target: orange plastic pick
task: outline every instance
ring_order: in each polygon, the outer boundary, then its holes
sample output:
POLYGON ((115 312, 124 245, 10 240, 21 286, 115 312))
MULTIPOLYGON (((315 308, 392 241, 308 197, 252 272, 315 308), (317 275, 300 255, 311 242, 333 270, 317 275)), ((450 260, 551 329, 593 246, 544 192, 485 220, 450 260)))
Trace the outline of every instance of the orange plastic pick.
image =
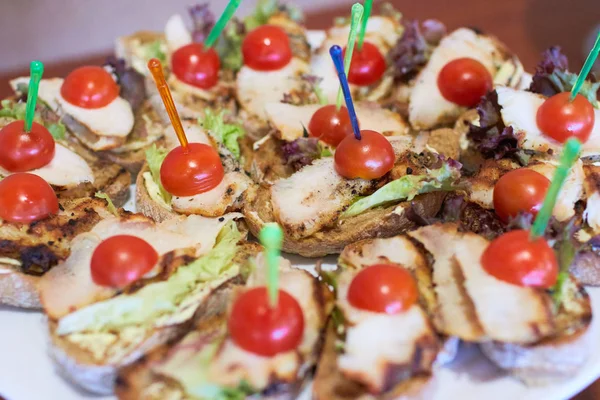
POLYGON ((183 128, 169 88, 164 76, 161 63, 157 58, 151 58, 148 63, 148 67, 154 79, 157 88, 176 134, 183 149, 187 151, 188 146, 188 142, 183 128))

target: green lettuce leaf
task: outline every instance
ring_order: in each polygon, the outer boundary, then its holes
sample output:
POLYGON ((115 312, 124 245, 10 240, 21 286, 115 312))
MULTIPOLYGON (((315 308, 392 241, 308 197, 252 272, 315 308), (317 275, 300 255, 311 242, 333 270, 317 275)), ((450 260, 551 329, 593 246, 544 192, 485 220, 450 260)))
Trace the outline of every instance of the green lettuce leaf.
POLYGON ((259 0, 254 11, 254 13, 245 18, 244 22, 247 30, 250 31, 262 25, 266 24, 271 16, 275 14, 278 10, 279 5, 277 0, 259 0))
POLYGON ((60 122, 56 123, 54 123, 47 126, 48 130, 55 140, 61 140, 65 139, 66 129, 66 127, 60 122))
POLYGON ((240 149, 238 139, 245 135, 245 131, 242 126, 235 124, 228 124, 224 122, 225 110, 217 114, 207 108, 205 111, 205 115, 204 119, 200 118, 199 122, 204 129, 208 131, 211 136, 215 138, 218 142, 222 144, 233 154, 236 159, 240 159, 240 149))
POLYGON ((154 144, 149 148, 145 152, 147 162, 153 179, 156 184, 160 190, 160 194, 163 198, 166 204, 170 204, 171 198, 172 198, 171 194, 166 191, 163 186, 160 179, 160 169, 162 164, 168 153, 167 149, 160 149, 154 144))
POLYGON ((570 235, 572 229, 566 228, 563 233, 563 236, 555 247, 559 266, 559 273, 555 284, 551 290, 552 296, 556 309, 559 309, 564 299, 568 281, 569 281, 569 269, 576 256, 578 248, 576 248, 570 235))
POLYGON ((0 102, 1 107, 0 110, 0 117, 4 117, 11 118, 18 120, 24 120, 26 113, 26 103, 22 102, 15 103, 11 100, 5 99, 0 102))
POLYGON ((107 194, 100 191, 99 191, 95 193, 95 197, 97 198, 104 199, 107 203, 107 205, 108 211, 112 213, 113 215, 118 216, 119 214, 117 209, 114 204, 110 198, 107 194))
POLYGON ((219 281, 235 276, 239 271, 239 267, 232 263, 237 250, 237 244, 242 237, 235 222, 231 220, 222 230, 213 249, 190 264, 178 268, 167 280, 149 284, 132 294, 121 295, 89 306, 66 316, 59 321, 57 333, 63 335, 79 332, 99 332, 112 330, 130 326, 150 324, 159 317, 172 315, 178 311, 178 307, 190 295, 201 290, 204 285, 212 281, 219 281))
POLYGON ((403 201, 410 201, 415 197, 420 194, 437 191, 453 190, 455 187, 455 183, 460 177, 460 164, 450 160, 445 160, 440 168, 427 171, 427 174, 419 175, 406 175, 385 185, 371 195, 361 198, 350 206, 341 216, 345 218, 354 216, 374 207, 394 202, 403 201))
POLYGON ((224 69, 236 72, 243 66, 243 55, 241 50, 241 46, 243 41, 245 29, 243 23, 236 19, 232 19, 228 25, 227 25, 219 39, 215 48, 219 54, 222 65, 224 69))
POLYGON ((166 54, 164 50, 164 44, 160 39, 145 45, 144 50, 144 55, 147 61, 153 58, 157 58, 161 63, 161 64, 165 65, 167 60, 166 54))

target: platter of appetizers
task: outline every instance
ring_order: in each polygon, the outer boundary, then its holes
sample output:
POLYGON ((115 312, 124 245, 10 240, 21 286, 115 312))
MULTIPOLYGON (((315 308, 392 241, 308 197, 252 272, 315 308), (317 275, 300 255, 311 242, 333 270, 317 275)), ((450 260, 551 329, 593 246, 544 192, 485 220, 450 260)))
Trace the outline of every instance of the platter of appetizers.
POLYGON ((43 63, 32 61, 29 75, 10 80, 14 94, 0 103, 0 398, 14 400, 38 398, 177 399, 213 400, 252 399, 568 399, 600 377, 600 289, 600 138, 599 83, 590 71, 600 51, 600 36, 583 67, 570 64, 558 46, 548 47, 531 75, 501 39, 466 27, 449 31, 440 20, 410 21, 391 5, 358 2, 325 31, 310 31, 297 7, 272 0, 260 0, 247 18, 235 15, 241 0, 230 0, 217 18, 205 4, 189 8, 190 19, 177 14, 166 21, 164 32, 141 31, 116 39, 115 54, 103 65, 81 66, 64 77, 45 78, 43 63))

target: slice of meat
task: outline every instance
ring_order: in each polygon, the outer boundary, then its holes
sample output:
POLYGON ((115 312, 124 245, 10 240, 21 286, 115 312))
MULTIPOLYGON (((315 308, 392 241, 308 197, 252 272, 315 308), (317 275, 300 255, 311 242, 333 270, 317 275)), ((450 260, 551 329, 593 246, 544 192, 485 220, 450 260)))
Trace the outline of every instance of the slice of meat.
POLYGON ((353 307, 348 301, 347 294, 350 283, 355 274, 354 270, 346 270, 338 277, 338 299, 337 304, 344 316, 346 323, 346 334, 343 353, 338 356, 337 364, 342 373, 348 378, 366 385, 371 393, 377 394, 389 390, 405 379, 418 374, 429 373, 439 350, 439 343, 425 313, 417 303, 402 313, 391 315, 368 312, 353 307))
POLYGON ((173 197, 171 205, 176 212, 184 214, 196 214, 208 217, 218 217, 235 207, 240 197, 252 182, 245 174, 238 172, 230 172, 225 174, 224 178, 219 185, 207 192, 192 196, 184 197, 173 197))
POLYGON ((474 305, 479 321, 487 336, 493 340, 508 343, 524 344, 533 343, 553 333, 554 329, 552 314, 552 305, 550 296, 543 290, 515 285, 499 280, 486 272, 480 262, 481 256, 488 244, 487 240, 473 233, 465 233, 461 239, 455 242, 455 256, 465 280, 464 286, 474 305))
MULTIPOLYGON (((292 141, 303 136, 305 128, 308 129, 311 119, 314 114, 321 106, 316 104, 299 106, 283 103, 270 103, 265 106, 266 115, 270 124, 277 130, 276 135, 281 139, 287 141, 292 141)), ((388 135, 404 135, 408 133, 409 128, 405 121, 397 114, 382 108, 377 103, 358 102, 355 106, 361 129, 370 129, 388 135)))
POLYGON ((195 257, 203 254, 210 250, 214 245, 217 236, 223 226, 231 220, 240 216, 239 214, 230 214, 219 219, 210 219, 198 216, 180 217, 157 224, 150 219, 139 214, 133 214, 126 217, 105 219, 94 227, 91 231, 78 236, 73 240, 70 256, 62 263, 58 265, 45 275, 40 284, 40 296, 46 313, 53 319, 58 319, 67 314, 92 303, 111 297, 115 294, 114 290, 94 284, 91 276, 90 265, 93 252, 100 242, 109 237, 120 234, 134 235, 145 240, 156 249, 160 256, 173 250, 191 248, 195 249, 195 257))
MULTIPOLYGON (((434 50, 429 61, 416 78, 410 97, 409 112, 409 121, 414 128, 421 129, 429 129, 444 124, 453 123, 466 109, 445 99, 439 90, 437 83, 438 76, 443 67, 449 62, 457 58, 466 57, 474 58, 483 64, 494 78, 505 62, 521 65, 509 56, 503 46, 494 39, 466 28, 460 28, 446 36, 434 50)), ((507 77, 499 74, 497 84, 506 84, 512 81, 512 76, 507 77)), ((518 73, 519 68, 514 67, 514 73, 518 73)))
MULTIPOLYGON (((537 111, 541 105, 546 100, 544 96, 526 91, 503 87, 497 87, 496 91, 498 95, 498 103, 502 108, 501 113, 503 121, 506 126, 512 126, 519 137, 519 147, 524 149, 545 152, 552 150, 556 154, 560 153, 562 146, 560 143, 545 135, 539 130, 536 120, 537 111)), ((595 109, 595 123, 591 134, 588 140, 583 144, 582 157, 594 156, 600 154, 600 110, 595 109)))
POLYGON ((273 208, 274 217, 278 220, 289 235, 294 238, 304 237, 313 234, 334 221, 344 209, 352 203, 356 197, 365 194, 374 187, 375 182, 359 179, 349 180, 342 177, 335 170, 333 157, 327 157, 318 160, 287 178, 278 180, 271 188, 271 200, 273 208))
POLYGON ((256 71, 244 65, 238 73, 236 83, 237 97, 243 109, 262 120, 266 121, 267 117, 265 106, 271 103, 281 102, 284 98, 284 94, 294 91, 302 89, 303 83, 300 75, 309 73, 309 66, 303 61, 293 57, 289 64, 283 68, 276 71, 256 71))
POLYGON ((439 306, 434 319, 435 324, 439 331, 449 336, 456 336, 463 340, 470 341, 479 341, 485 338, 485 333, 482 328, 475 312, 474 306, 464 287, 464 277, 454 256, 456 240, 460 240, 461 235, 457 231, 457 226, 452 224, 447 224, 440 226, 427 226, 407 234, 413 238, 419 241, 433 257, 433 282, 439 306))
POLYGON ((586 208, 583 215, 588 224, 593 230, 595 234, 600 234, 600 166, 594 165, 584 165, 583 169, 585 176, 584 185, 584 189, 586 201, 586 208))

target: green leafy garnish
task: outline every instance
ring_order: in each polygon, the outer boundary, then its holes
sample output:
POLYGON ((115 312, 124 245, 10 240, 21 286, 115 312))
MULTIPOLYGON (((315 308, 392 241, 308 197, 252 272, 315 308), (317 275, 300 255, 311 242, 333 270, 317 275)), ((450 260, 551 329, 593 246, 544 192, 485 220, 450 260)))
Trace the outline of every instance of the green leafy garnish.
POLYGON ((319 142, 320 158, 333 156, 333 152, 332 152, 330 147, 325 144, 324 144, 321 142, 319 142))
POLYGON ((111 212, 114 216, 119 216, 118 210, 117 209, 114 204, 110 198, 107 194, 100 191, 99 191, 95 193, 95 197, 97 198, 104 199, 107 203, 107 207, 110 213, 111 212))
POLYGON ((258 27, 267 23, 270 17, 276 13, 278 9, 278 0, 259 0, 253 14, 250 15, 244 19, 244 22, 247 30, 250 31, 258 27))
POLYGON ((205 130, 220 143, 224 145, 232 154, 236 159, 240 159, 240 149, 238 139, 245 135, 245 131, 242 126, 235 124, 229 124, 225 123, 224 118, 227 112, 223 111, 217 114, 207 108, 203 119, 199 117, 199 122, 205 130))
POLYGON ((220 59, 224 69, 230 70, 236 72, 243 66, 243 57, 241 47, 244 36, 244 28, 242 23, 235 19, 233 19, 225 28, 215 47, 217 52, 219 53, 220 59))
POLYGON ((452 190, 456 188, 455 183, 460 177, 460 165, 451 160, 445 160, 440 168, 428 170, 426 174, 420 175, 406 175, 387 184, 379 189, 371 195, 361 198, 350 206, 341 216, 346 218, 357 215, 371 208, 393 202, 402 201, 410 201, 417 195, 430 192, 452 190))
POLYGON ((52 124, 46 127, 55 140, 63 140, 65 137, 66 131, 66 127, 60 122, 52 124))
POLYGON ((557 244, 556 248, 557 258, 559 265, 559 273, 555 284, 551 290, 552 296, 556 309, 559 308, 564 298, 566 284, 570 278, 569 277, 569 268, 575 258, 578 249, 575 246, 570 236, 572 230, 568 225, 564 230, 562 239, 557 244))
POLYGON ((166 64, 167 59, 166 54, 164 50, 164 44, 160 39, 145 45, 144 50, 144 55, 147 61, 153 58, 157 58, 163 65, 166 64))
POLYGON ((160 179, 160 169, 162 164, 168 153, 167 149, 159 149, 154 143, 151 147, 146 150, 146 160, 151 173, 153 179, 156 184, 159 188, 161 197, 164 199, 166 204, 170 204, 171 198, 172 198, 171 194, 166 191, 163 186, 160 179))
MULTIPOLYGON (((555 70, 553 74, 549 75, 549 79, 558 87, 564 88, 563 91, 567 92, 571 91, 579 75, 567 71, 555 70)), ((598 90, 600 89, 600 81, 593 83, 587 79, 583 84, 579 93, 581 95, 585 97, 595 108, 599 108, 597 97, 598 90)))
POLYGON ((0 112, 0 117, 4 117, 11 118, 18 120, 24 120, 26 111, 26 103, 22 102, 15 103, 11 100, 5 99, 0 102, 1 107, 0 112))

